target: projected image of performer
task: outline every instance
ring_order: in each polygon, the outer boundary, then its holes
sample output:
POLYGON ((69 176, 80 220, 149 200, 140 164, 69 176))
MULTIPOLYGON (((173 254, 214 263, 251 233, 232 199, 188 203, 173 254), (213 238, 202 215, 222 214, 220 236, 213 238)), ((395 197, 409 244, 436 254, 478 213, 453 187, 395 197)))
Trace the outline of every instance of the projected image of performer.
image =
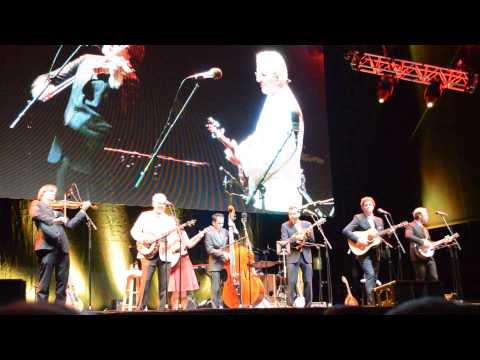
POLYGON ((76 226, 85 218, 86 211, 92 204, 88 201, 81 203, 80 210, 72 219, 68 219, 62 212, 54 210, 52 206, 55 200, 57 191, 57 187, 52 184, 48 184, 41 187, 38 192, 37 199, 32 202, 29 209, 29 214, 35 223, 38 230, 35 241, 34 247, 38 262, 38 282, 37 301, 43 303, 48 302, 50 281, 53 271, 55 275, 56 282, 55 303, 65 304, 70 265, 69 252, 69 240, 64 228, 72 229, 76 226))
MULTIPOLYGON (((80 181, 82 175, 87 177, 85 186, 89 184, 90 175, 94 173, 94 160, 104 146, 103 141, 109 131, 118 118, 122 118, 128 110, 128 106, 132 104, 139 80, 136 74, 135 70, 143 60, 144 54, 144 45, 102 45, 102 55, 85 54, 67 64, 39 99, 45 101, 50 100, 69 78, 73 81, 69 99, 64 114, 65 131, 56 135, 51 146, 47 161, 53 164, 57 164, 56 183, 60 192, 64 191, 65 183, 80 181), (119 103, 112 100, 116 97, 120 99, 121 107, 112 109, 112 104, 119 103)), ((32 83, 32 95, 35 96, 44 88, 48 74, 42 74, 32 83)), ((57 70, 50 72, 54 75, 57 70)))
MULTIPOLYGON (((266 98, 254 132, 239 144, 233 140, 230 145, 225 151, 227 160, 238 167, 241 175, 248 179, 248 188, 249 194, 253 193, 263 179, 263 186, 255 193, 253 205, 257 208, 272 211, 287 212, 290 205, 302 206, 302 197, 298 190, 301 183, 302 170, 300 164, 300 160, 303 143, 304 125, 302 111, 289 85, 287 65, 281 54, 275 51, 263 51, 256 54, 256 80, 260 85, 262 91, 266 98), (264 198, 261 202, 262 191, 264 198)), ((216 130, 215 126, 210 122, 207 127, 213 134, 216 130)))

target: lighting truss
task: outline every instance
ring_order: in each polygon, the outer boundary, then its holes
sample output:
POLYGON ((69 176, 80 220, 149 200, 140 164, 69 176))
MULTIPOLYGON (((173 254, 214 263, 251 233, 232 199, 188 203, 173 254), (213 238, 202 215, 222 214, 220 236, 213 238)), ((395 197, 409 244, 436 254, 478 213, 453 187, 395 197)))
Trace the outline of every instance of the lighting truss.
POLYGON ((476 89, 478 82, 478 74, 415 62, 387 57, 368 53, 361 53, 357 51, 351 51, 346 55, 346 59, 351 63, 352 70, 381 76, 386 75, 392 76, 398 79, 428 85, 435 81, 440 81, 442 88, 462 92, 466 92, 472 94, 476 89))

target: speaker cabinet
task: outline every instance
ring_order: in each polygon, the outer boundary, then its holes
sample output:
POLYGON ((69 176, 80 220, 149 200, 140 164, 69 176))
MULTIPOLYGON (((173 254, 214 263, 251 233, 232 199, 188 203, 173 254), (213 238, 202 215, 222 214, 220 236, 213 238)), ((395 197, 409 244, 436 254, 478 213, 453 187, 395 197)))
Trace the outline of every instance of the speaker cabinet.
POLYGON ((26 281, 19 279, 2 279, 0 282, 0 306, 6 305, 10 303, 21 301, 26 302, 26 281))

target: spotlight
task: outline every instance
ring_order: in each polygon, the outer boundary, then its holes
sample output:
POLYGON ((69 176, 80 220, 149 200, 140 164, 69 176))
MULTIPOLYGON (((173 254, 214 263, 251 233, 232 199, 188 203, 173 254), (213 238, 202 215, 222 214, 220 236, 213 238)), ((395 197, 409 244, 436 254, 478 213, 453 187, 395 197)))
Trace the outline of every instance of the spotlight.
POLYGON ((435 104, 438 99, 441 95, 443 91, 443 87, 440 81, 436 80, 429 84, 426 88, 424 94, 424 100, 425 98, 426 105, 428 108, 432 108, 435 104))
POLYGON ((377 85, 377 98, 379 103, 383 104, 393 93, 394 88, 396 84, 396 79, 390 76, 382 76, 379 81, 377 85))

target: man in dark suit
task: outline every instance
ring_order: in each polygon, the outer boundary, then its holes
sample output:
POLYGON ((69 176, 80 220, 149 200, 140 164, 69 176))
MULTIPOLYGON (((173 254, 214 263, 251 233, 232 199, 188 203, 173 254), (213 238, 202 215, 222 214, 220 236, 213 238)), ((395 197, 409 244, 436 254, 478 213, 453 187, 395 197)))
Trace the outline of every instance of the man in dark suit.
POLYGON ((91 205, 90 201, 83 202, 79 212, 70 220, 60 212, 54 210, 48 205, 55 200, 57 189, 55 185, 48 184, 41 187, 37 195, 37 199, 32 202, 29 209, 29 213, 36 224, 38 231, 36 236, 34 249, 38 258, 39 272, 38 274, 39 278, 37 296, 37 301, 43 303, 48 302, 49 289, 51 276, 55 270, 56 288, 56 296, 55 303, 65 304, 70 265, 69 256, 69 241, 66 233, 64 227, 71 229, 75 227, 81 220, 85 218, 86 211, 91 205))
POLYGON ((292 306, 296 296, 296 286, 298 275, 298 268, 302 268, 305 302, 305 307, 310 307, 312 302, 312 280, 313 274, 311 249, 308 247, 303 247, 298 250, 295 248, 304 241, 315 242, 313 230, 305 232, 307 228, 311 227, 311 222, 299 220, 300 214, 297 207, 291 206, 288 210, 288 214, 289 220, 281 225, 281 241, 290 241, 290 255, 287 256, 288 270, 288 281, 289 287, 287 299, 288 305, 292 306))
MULTIPOLYGON (((374 229, 378 232, 384 230, 384 223, 382 218, 372 215, 375 207, 375 200, 371 197, 367 196, 362 198, 360 204, 363 213, 354 215, 352 221, 344 228, 342 232, 345 237, 356 243, 360 242, 367 245, 367 241, 358 237, 352 232, 357 231, 365 231, 370 229, 374 229)), ((356 257, 363 271, 364 275, 367 294, 367 301, 369 305, 374 305, 373 293, 372 291, 375 286, 377 281, 380 261, 380 254, 379 247, 377 246, 372 248, 363 255, 356 257)))
POLYGON ((228 243, 228 231, 223 227, 224 223, 224 215, 220 213, 216 213, 212 215, 212 224, 213 230, 205 234, 205 244, 206 250, 209 255, 209 259, 208 270, 211 276, 211 299, 213 308, 223 308, 223 303, 221 294, 222 284, 222 272, 224 268, 224 262, 229 259, 229 253, 224 250, 228 243))
MULTIPOLYGON (((56 74, 54 81, 40 97, 40 101, 47 101, 53 97, 59 86, 69 79, 73 79, 69 98, 64 115, 64 122, 65 128, 55 136, 49 152, 47 162, 54 164, 58 164, 56 184, 59 192, 63 192, 65 183, 72 182, 72 177, 77 182, 84 180, 88 194, 89 190, 89 175, 96 174, 95 161, 104 146, 104 139, 112 127, 111 122, 116 119, 112 114, 112 109, 118 102, 112 101, 117 93, 122 109, 122 113, 127 113, 127 106, 135 100, 132 95, 139 81, 135 69, 143 61, 144 53, 144 45, 103 45, 101 49, 102 55, 85 54, 70 62, 58 73, 59 68, 54 70, 49 74, 40 75, 32 84, 32 95, 36 96, 43 89, 50 74, 56 74)), ((103 183, 97 183, 97 191, 103 183)))
POLYGON ((415 272, 416 280, 425 281, 423 280, 432 281, 438 281, 438 276, 436 263, 433 257, 429 258, 428 260, 424 260, 416 255, 415 248, 416 243, 418 246, 428 245, 432 242, 428 231, 425 226, 428 224, 429 218, 427 209, 422 207, 414 209, 413 213, 414 221, 407 226, 405 230, 405 236, 410 242, 410 256, 415 272))

